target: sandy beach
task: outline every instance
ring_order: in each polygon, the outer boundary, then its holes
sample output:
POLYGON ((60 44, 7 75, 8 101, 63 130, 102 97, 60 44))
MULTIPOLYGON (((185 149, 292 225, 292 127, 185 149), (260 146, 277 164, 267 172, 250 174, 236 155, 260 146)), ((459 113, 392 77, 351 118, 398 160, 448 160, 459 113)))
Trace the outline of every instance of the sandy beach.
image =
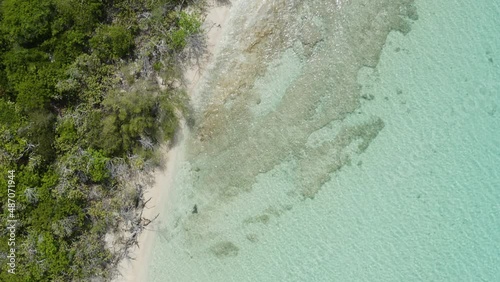
MULTIPOLYGON (((122 261, 119 266, 119 270, 122 275, 113 280, 117 282, 140 282, 147 281, 147 274, 149 262, 151 256, 152 246, 156 236, 155 230, 165 216, 162 213, 172 187, 174 176, 176 172, 177 166, 183 157, 183 148, 182 144, 186 130, 185 120, 181 120, 181 124, 176 137, 178 141, 176 145, 168 150, 166 145, 160 149, 163 159, 162 161, 165 165, 163 169, 157 169, 154 174, 155 184, 146 191, 145 195, 145 199, 151 199, 143 213, 143 218, 152 219, 159 215, 157 219, 148 226, 138 239, 139 247, 134 247, 131 251, 131 256, 135 259, 122 261)), ((200 65, 193 65, 186 69, 184 75, 187 92, 191 96, 197 89, 207 65, 209 65, 213 58, 219 42, 224 32, 231 5, 220 5, 214 0, 208 7, 206 16, 203 24, 203 28, 207 37, 207 52, 206 57, 200 65)))

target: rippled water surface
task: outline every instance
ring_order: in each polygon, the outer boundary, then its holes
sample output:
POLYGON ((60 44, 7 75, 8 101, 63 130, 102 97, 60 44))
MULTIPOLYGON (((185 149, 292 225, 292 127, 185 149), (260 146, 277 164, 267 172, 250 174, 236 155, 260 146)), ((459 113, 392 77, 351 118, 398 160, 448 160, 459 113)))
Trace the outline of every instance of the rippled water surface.
POLYGON ((484 0, 465 3, 456 1, 404 0, 280 0, 233 1, 232 18, 219 53, 202 86, 193 98, 194 125, 183 144, 186 153, 175 180, 175 186, 165 207, 166 219, 158 233, 149 270, 149 281, 500 281, 500 120, 500 3, 484 0), (198 213, 192 213, 195 204, 198 213))

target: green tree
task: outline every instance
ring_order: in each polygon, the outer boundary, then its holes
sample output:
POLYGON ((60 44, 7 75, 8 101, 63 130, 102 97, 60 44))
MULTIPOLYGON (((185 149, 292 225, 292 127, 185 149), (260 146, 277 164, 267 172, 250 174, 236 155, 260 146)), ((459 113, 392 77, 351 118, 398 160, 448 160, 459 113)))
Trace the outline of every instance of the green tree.
POLYGON ((112 59, 116 59, 121 58, 128 54, 131 49, 133 45, 133 37, 130 31, 123 26, 115 25, 110 26, 106 25, 103 25, 96 30, 96 34, 90 39, 90 45, 94 52, 96 52, 100 58, 106 61, 112 59))
POLYGON ((4 32, 9 35, 10 40, 23 46, 31 46, 34 44, 40 43, 51 36, 51 23, 54 13, 54 8, 50 0, 4 0, 2 3, 2 16, 3 18, 1 27, 4 32))
POLYGON ((103 102, 104 108, 104 112, 106 116, 102 121, 102 136, 100 143, 102 147, 109 155, 122 153, 132 151, 138 144, 139 139, 144 135, 155 138, 155 116, 158 108, 157 97, 153 94, 141 94, 134 92, 123 93, 119 92, 114 92, 107 96, 103 102))

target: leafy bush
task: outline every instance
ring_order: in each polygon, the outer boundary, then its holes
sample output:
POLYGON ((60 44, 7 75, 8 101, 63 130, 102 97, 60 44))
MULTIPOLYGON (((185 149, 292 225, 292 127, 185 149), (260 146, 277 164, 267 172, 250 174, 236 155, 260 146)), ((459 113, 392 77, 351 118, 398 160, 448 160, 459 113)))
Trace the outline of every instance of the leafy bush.
POLYGON ((57 136, 56 139, 56 147, 61 151, 67 151, 71 149, 77 141, 78 137, 77 131, 73 120, 69 118, 62 120, 56 129, 57 136))
POLYGON ((181 50, 186 46, 187 42, 187 38, 191 35, 200 32, 201 23, 197 16, 192 15, 185 13, 187 12, 181 11, 178 17, 178 29, 172 32, 171 37, 171 45, 174 50, 181 50))
POLYGON ((97 29, 96 34, 91 38, 89 42, 91 47, 98 55, 101 59, 105 60, 116 59, 121 58, 128 54, 131 49, 133 45, 133 37, 130 31, 124 27, 116 25, 109 26, 105 25, 97 29))
POLYGON ((89 173, 92 181, 97 183, 100 182, 104 181, 110 177, 109 171, 106 167, 106 165, 109 160, 109 158, 105 157, 101 152, 90 149, 89 152, 89 162, 90 164, 89 169, 89 173))

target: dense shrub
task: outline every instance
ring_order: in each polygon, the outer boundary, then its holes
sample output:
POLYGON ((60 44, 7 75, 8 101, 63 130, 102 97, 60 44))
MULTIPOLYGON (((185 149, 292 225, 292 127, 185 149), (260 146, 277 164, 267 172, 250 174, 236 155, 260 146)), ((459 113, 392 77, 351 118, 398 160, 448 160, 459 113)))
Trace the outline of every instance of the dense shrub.
POLYGON ((128 54, 131 49, 133 45, 133 37, 130 31, 124 27, 120 26, 112 25, 103 25, 96 30, 96 34, 90 39, 90 45, 95 53, 104 61, 112 59, 116 59, 121 58, 128 54))

